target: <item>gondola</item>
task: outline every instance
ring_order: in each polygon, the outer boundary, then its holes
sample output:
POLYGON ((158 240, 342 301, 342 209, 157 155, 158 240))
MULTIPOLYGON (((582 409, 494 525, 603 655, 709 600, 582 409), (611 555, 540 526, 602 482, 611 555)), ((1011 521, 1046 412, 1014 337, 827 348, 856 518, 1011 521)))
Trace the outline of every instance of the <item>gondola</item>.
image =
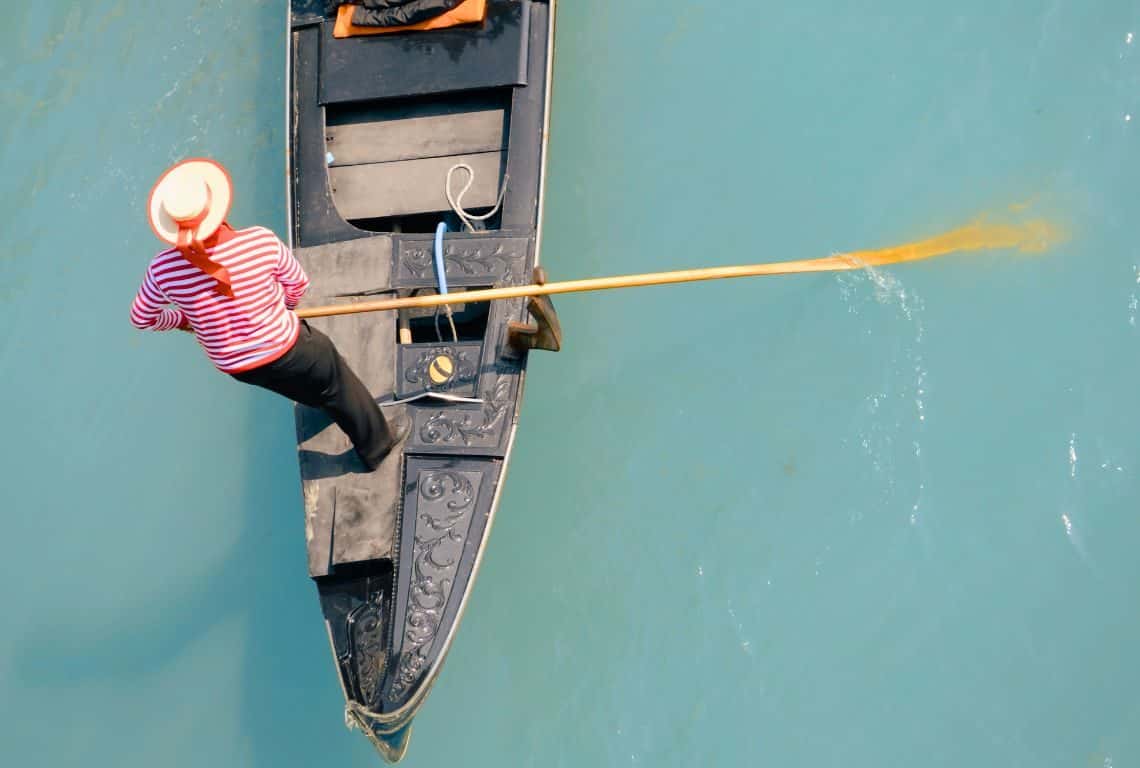
POLYGON ((338 315, 307 320, 330 336, 405 439, 374 473, 363 470, 341 431, 317 411, 298 406, 296 424, 308 560, 346 703, 345 722, 360 729, 387 761, 398 761, 407 749, 413 720, 441 671, 473 586, 504 484, 519 415, 527 358, 533 348, 552 348, 550 305, 523 298, 465 305, 462 294, 471 289, 529 284, 538 276, 556 3, 533 0, 486 0, 484 20, 451 28, 336 37, 334 19, 319 0, 292 0, 289 18, 287 103, 289 244, 312 281, 302 308, 446 292, 456 299, 446 308, 338 315))

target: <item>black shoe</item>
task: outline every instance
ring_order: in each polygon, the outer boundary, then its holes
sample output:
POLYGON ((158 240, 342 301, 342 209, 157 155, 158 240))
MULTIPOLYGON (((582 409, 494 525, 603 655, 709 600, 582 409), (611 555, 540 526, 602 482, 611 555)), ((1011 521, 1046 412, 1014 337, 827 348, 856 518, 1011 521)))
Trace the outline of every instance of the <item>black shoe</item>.
POLYGON ((389 444, 377 455, 371 460, 364 457, 358 450, 357 453, 368 472, 372 472, 379 468, 384 461, 391 453, 405 442, 411 430, 411 419, 403 418, 394 422, 391 431, 392 435, 389 444))

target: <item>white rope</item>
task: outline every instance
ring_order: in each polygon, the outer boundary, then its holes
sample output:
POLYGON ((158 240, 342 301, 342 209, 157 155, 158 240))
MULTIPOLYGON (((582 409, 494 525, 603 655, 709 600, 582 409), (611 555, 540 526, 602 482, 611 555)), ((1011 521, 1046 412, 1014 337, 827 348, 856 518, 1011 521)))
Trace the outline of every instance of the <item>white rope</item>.
MULTIPOLYGON (((450 206, 461 221, 468 232, 476 232, 473 222, 480 222, 488 220, 498 212, 502 205, 506 193, 508 176, 504 175, 504 179, 496 203, 487 214, 477 215, 466 210, 462 204, 463 197, 473 185, 475 180, 475 173, 472 167, 466 163, 460 163, 450 167, 447 173, 445 185, 445 193, 450 206), (453 191, 452 186, 454 172, 461 169, 467 171, 467 179, 466 183, 456 196, 453 191)), ((454 342, 459 342, 450 304, 444 306, 454 342)), ((442 335, 438 326, 439 310, 437 307, 434 320, 437 337, 442 343, 442 335)))
POLYGON ((459 163, 449 169, 446 177, 445 192, 450 206, 463 223, 467 231, 474 233, 475 229, 472 222, 480 222, 488 220, 498 212, 504 200, 509 176, 505 176, 495 205, 488 213, 481 215, 474 215, 462 207, 462 198, 474 184, 475 178, 475 173, 472 167, 465 163, 459 163), (454 195, 452 189, 452 182, 454 171, 464 169, 468 175, 467 182, 460 191, 458 195, 454 195))

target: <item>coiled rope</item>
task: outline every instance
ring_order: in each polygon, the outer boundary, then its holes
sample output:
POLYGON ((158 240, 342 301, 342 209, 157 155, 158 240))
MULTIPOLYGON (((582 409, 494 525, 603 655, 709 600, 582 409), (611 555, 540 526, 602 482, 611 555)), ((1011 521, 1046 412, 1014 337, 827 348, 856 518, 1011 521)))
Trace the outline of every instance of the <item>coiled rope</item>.
POLYGON ((500 210, 506 193, 509 176, 505 176, 496 203, 489 212, 481 215, 472 214, 462 206, 462 198, 470 189, 473 185, 475 180, 475 173, 472 167, 466 163, 459 163, 451 167, 448 171, 445 186, 445 194, 452 209, 463 223, 468 232, 476 231, 473 222, 482 222, 491 218, 500 210), (453 194, 452 186, 454 173, 460 169, 465 170, 468 174, 466 183, 457 195, 453 194))

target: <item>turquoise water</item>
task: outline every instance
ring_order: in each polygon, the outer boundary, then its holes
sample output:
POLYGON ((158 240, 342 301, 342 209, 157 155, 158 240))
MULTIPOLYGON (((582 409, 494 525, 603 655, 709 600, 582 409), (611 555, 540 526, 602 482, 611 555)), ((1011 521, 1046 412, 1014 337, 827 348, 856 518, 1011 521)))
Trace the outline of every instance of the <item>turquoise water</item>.
MULTIPOLYGON (((1135 237, 1140 70, 1140 10, 1123 0, 862 5, 836 2, 676 4, 585 0, 562 3, 544 263, 554 278, 811 257, 920 240, 1016 203, 1068 230, 1069 242, 1038 255, 991 251, 855 274, 773 278, 559 299, 568 348, 533 360, 511 476, 482 574, 448 666, 418 721, 407 765, 1129 766, 1140 760, 1138 492, 1140 256, 1135 237)), ((217 376, 186 336, 146 336, 128 327, 126 309, 154 243, 141 209, 154 176, 180 156, 210 153, 230 166, 239 187, 233 220, 283 229, 283 3, 50 2, 11 8, 1 32, 0 314, 7 530, 0 574, 6 618, 0 631, 0 746, 13 766, 376 765, 378 757, 340 722, 341 700, 305 561, 289 405, 217 376)))

